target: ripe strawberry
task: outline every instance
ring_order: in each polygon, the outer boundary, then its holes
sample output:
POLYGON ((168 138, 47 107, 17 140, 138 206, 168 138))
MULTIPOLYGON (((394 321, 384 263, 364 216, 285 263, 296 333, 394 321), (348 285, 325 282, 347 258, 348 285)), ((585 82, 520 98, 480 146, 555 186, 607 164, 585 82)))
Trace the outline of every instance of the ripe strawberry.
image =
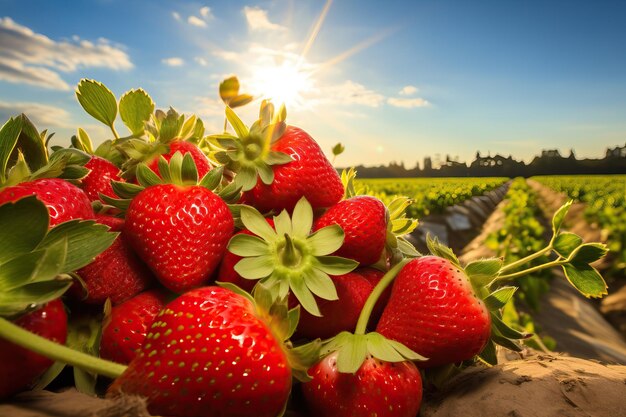
POLYGON ((81 189, 64 180, 56 178, 46 178, 21 183, 14 186, 10 186, 0 190, 0 204, 11 201, 15 201, 25 196, 34 195, 46 205, 50 214, 50 227, 72 219, 94 219, 94 213, 88 198, 81 189))
POLYGON ((120 169, 106 159, 96 156, 92 156, 90 160, 84 166, 90 170, 88 175, 81 180, 81 187, 87 196, 92 201, 102 201, 99 195, 100 193, 111 197, 116 197, 111 185, 111 181, 121 181, 120 173, 120 169))
MULTIPOLYGON (((305 310, 301 311, 300 320, 296 334, 302 337, 312 339, 318 338, 325 339, 332 337, 342 331, 353 331, 357 323, 358 318, 365 303, 374 287, 383 276, 383 272, 370 268, 361 268, 343 275, 331 277, 337 291, 338 300, 326 300, 316 297, 317 304, 322 314, 322 317, 313 316, 305 310)), ((388 291, 385 296, 380 298, 370 318, 374 323, 378 320, 389 295, 388 291)))
POLYGON ((210 162, 207 157, 198 146, 191 142, 183 140, 173 140, 167 144, 168 147, 165 153, 153 155, 145 162, 150 169, 158 175, 159 175, 158 162, 160 156, 163 156, 168 163, 174 154, 178 152, 183 155, 189 154, 192 158, 196 166, 199 178, 201 178, 209 172, 211 168, 210 162))
POLYGON ((298 201, 305 196, 313 208, 320 208, 329 207, 338 202, 343 196, 344 192, 340 177, 319 146, 312 137, 300 128, 288 126, 283 134, 271 147, 272 151, 284 153, 292 157, 292 161, 285 164, 273 166, 274 178, 273 182, 268 185, 259 179, 255 187, 243 194, 243 201, 253 206, 263 213, 272 210, 280 211, 284 209, 291 211, 298 201))
POLYGON ((369 417, 373 416, 382 417, 416 417, 420 407, 422 395, 422 386, 420 373, 414 364, 408 361, 393 363, 387 362, 368 356, 356 373, 340 373, 337 368, 337 352, 327 356, 320 362, 309 370, 313 380, 302 385, 304 397, 312 415, 318 417, 369 417))
POLYGON ((428 367, 457 362, 470 359, 484 348, 490 336, 491 324, 490 314, 482 300, 477 297, 468 278, 462 270, 447 259, 431 256, 426 256, 412 260, 404 267, 396 278, 389 301, 377 326, 377 332, 390 339, 398 341, 420 354, 428 358, 421 366, 428 367))
POLYGON ((165 292, 153 290, 144 292, 112 308, 110 316, 104 323, 100 347, 100 356, 105 359, 124 364, 128 364, 133 360, 144 341, 150 327, 158 314, 165 307, 165 292))
POLYGON ((188 154, 183 157, 179 152, 172 157, 171 165, 163 164, 159 167, 161 177, 156 176, 144 163, 137 166, 137 178, 141 187, 115 182, 114 189, 117 194, 128 199, 115 202, 121 208, 126 208, 126 219, 124 231, 131 245, 165 287, 179 293, 201 285, 209 279, 218 266, 234 229, 233 217, 226 203, 211 190, 220 184, 221 170, 213 170, 199 181, 192 157, 188 154), (173 183, 165 183, 165 179, 173 183))
POLYGON ((373 264, 380 260, 386 243, 388 218, 386 207, 379 199, 370 196, 360 195, 339 202, 328 209, 314 224, 313 229, 316 230, 332 224, 337 224, 344 230, 345 236, 344 242, 341 248, 335 252, 335 255, 356 260, 362 266, 373 264))
POLYGON ((124 220, 119 218, 103 215, 96 215, 97 222, 109 226, 111 231, 122 232, 110 247, 95 258, 93 262, 77 271, 85 287, 76 281, 70 290, 70 294, 88 304, 103 304, 109 297, 114 305, 124 302, 152 285, 154 281, 154 277, 150 270, 138 257, 133 251, 123 230, 124 220))
MULTIPOLYGON (((7 341, 0 339, 0 384, 0 398, 5 398, 24 389, 51 366, 53 361, 7 341)), ((20 317, 14 322, 19 326, 48 339, 63 344, 67 336, 67 316, 62 302, 58 299, 48 303, 41 308, 20 317)))
POLYGON ((221 416, 244 416, 273 417, 279 414, 289 396, 292 375, 287 354, 276 334, 262 318, 266 313, 260 313, 250 299, 220 287, 202 287, 188 292, 168 304, 153 324, 141 349, 122 376, 115 381, 109 390, 110 395, 120 392, 147 397, 149 413, 163 415, 216 417, 221 416))

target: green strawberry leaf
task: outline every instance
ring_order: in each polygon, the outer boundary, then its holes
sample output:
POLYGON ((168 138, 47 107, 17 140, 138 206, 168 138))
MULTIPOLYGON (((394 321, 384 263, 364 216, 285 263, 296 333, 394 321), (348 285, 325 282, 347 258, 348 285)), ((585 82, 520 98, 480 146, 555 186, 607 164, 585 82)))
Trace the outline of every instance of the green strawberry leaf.
POLYGON ((242 138, 249 136, 249 130, 243 122, 231 108, 227 106, 225 110, 226 114, 226 118, 233 128, 238 136, 242 138))
POLYGON ((497 360, 496 347, 493 341, 489 340, 482 352, 478 356, 479 359, 489 365, 497 365, 497 360))
POLYGON ((33 391, 40 391, 44 389, 58 377, 65 368, 66 364, 62 362, 55 361, 52 366, 47 369, 45 373, 38 378, 35 384, 32 388, 33 391))
POLYGON ((77 135, 72 137, 73 141, 71 142, 75 145, 75 147, 89 154, 94 154, 93 144, 89 136, 86 131, 81 128, 78 128, 77 135), (76 141, 74 141, 75 137, 76 141))
POLYGON ((44 249, 49 247, 64 239, 68 241, 67 257, 64 265, 62 271, 67 273, 75 271, 92 262, 94 258, 109 247, 120 233, 109 232, 107 226, 99 224, 94 221, 85 221, 74 220, 62 223, 50 230, 43 240, 37 247, 37 249, 44 249))
POLYGON ((143 135, 145 128, 145 123, 150 120, 150 117, 154 110, 155 105, 151 97, 142 89, 135 89, 127 92, 120 98, 119 105, 119 110, 121 118, 124 123, 129 129, 133 135, 138 136, 143 135))
MULTIPOLYGON (((95 357, 99 356, 100 341, 102 333, 102 318, 98 316, 93 317, 89 316, 81 316, 77 318, 73 316, 68 325, 67 346, 73 349, 90 355, 95 357)), ((95 390, 98 374, 83 370, 78 367, 73 367, 75 385, 79 392, 92 396, 96 396, 96 390, 95 390)))
POLYGON ((10 291, 23 286, 37 282, 49 281, 53 280, 61 273, 67 254, 67 239, 59 241, 45 249, 20 255, 3 264, 0 270, 0 291, 10 291))
POLYGON ((178 137, 184 123, 184 115, 180 115, 171 107, 161 122, 159 133, 159 141, 162 143, 167 143, 178 137))
POLYGON ((241 218, 247 229, 264 240, 267 241, 272 241, 276 239, 277 235, 274 229, 270 226, 262 215, 254 207, 243 205, 240 208, 240 212, 241 218))
POLYGON ((235 270, 238 274, 247 279, 260 279, 269 276, 274 270, 274 260, 272 256, 268 255, 264 255, 262 256, 246 257, 240 260, 234 267, 235 270))
POLYGON ((321 298, 328 300, 338 300, 338 297, 334 283, 329 276, 318 269, 310 269, 304 272, 304 281, 308 289, 314 294, 321 298))
POLYGON ((517 287, 510 286, 506 286, 498 289, 489 295, 483 300, 488 310, 492 311, 501 309, 506 305, 513 296, 517 289, 517 287))
POLYGON ((341 143, 337 143, 334 147, 333 145, 332 152, 333 156, 335 157, 341 154, 345 151, 345 146, 341 143))
POLYGON ((10 158, 16 145, 22 129, 22 120, 21 116, 10 118, 2 127, 0 130, 0 185, 5 182, 7 176, 5 176, 10 158))
POLYGON ((317 260, 314 263, 315 267, 330 275, 342 275, 352 271, 360 264, 358 262, 351 259, 334 256, 319 256, 313 259, 317 260))
POLYGON ((405 360, 405 357, 401 354, 390 344, 386 338, 378 333, 369 333, 367 336, 367 346, 368 352, 378 359, 389 362, 401 362, 405 360))
POLYGON ((0 206, 0 265, 17 256, 32 251, 44 238, 48 230, 49 216, 46 206, 34 196, 30 196, 21 199, 15 202, 6 203, 0 206))
POLYGON ((60 275, 57 279, 50 281, 37 282, 19 287, 13 290, 4 292, 0 292, 0 316, 7 317, 22 313, 36 306, 41 305, 58 298, 62 296, 72 284, 72 280, 70 276, 66 275, 60 275))
POLYGON ((367 351, 368 342, 365 335, 353 335, 350 342, 341 347, 338 351, 337 358, 337 368, 339 372, 346 373, 355 374, 359 369, 365 360, 368 352, 367 351))
POLYGON ((454 264, 460 267, 460 262, 456 256, 450 248, 440 243, 437 238, 432 238, 429 234, 426 240, 427 246, 432 255, 440 257, 448 260, 454 264))
POLYGON ((500 317, 496 313, 492 312, 490 313, 492 325, 492 340, 494 334, 500 335, 507 339, 526 339, 532 335, 527 333, 522 333, 510 327, 502 321, 500 317))
POLYGON ((566 277, 571 284, 583 295, 588 298, 599 298, 607 294, 607 287, 606 283, 598 271, 590 265, 584 264, 579 264, 565 263, 562 267, 566 277))
POLYGON ((498 258, 491 258, 471 262, 466 265, 465 270, 466 275, 469 277, 471 282, 476 286, 483 287, 490 283, 498 274, 503 265, 503 260, 498 258))
MULTIPOLYGON (((45 142, 31 121, 23 114, 19 117, 22 119, 21 130, 17 143, 15 147, 21 150, 31 171, 35 171, 45 166, 48 162, 48 153, 45 142)), ((10 160, 16 158, 15 151, 10 160)))
MULTIPOLYGON (((311 314, 317 317, 322 317, 321 313, 313 296, 313 295, 307 286, 302 276, 297 276, 292 278, 289 282, 289 286, 302 307, 306 310, 311 314)), ((272 267, 273 270, 273 264, 272 267)))
POLYGON ((228 250, 234 254, 239 256, 246 257, 268 255, 270 254, 270 250, 267 244, 257 236, 255 236, 244 234, 237 234, 231 238, 228 244, 228 250))
POLYGON ((558 209, 555 213, 552 220, 552 228, 553 236, 557 236, 560 230, 564 220, 574 200, 570 200, 558 209))
POLYGON ((86 112, 97 120, 108 126, 112 127, 117 115, 117 102, 113 93, 105 86, 101 83, 93 80, 86 79, 82 79, 79 83, 76 90, 76 97, 83 108, 86 112))
POLYGON ((239 93, 240 85, 238 78, 236 76, 232 76, 222 81, 219 86, 219 93, 222 100, 228 106, 232 100, 237 97, 239 93))
POLYGON ((235 108, 243 106, 253 101, 254 97, 248 94, 240 94, 233 98, 232 98, 228 104, 230 108, 235 108))
POLYGON ((563 232, 558 235, 555 239, 553 243, 553 248, 558 255, 565 258, 569 257, 571 253, 583 243, 583 239, 576 234, 567 232, 563 232))
POLYGON ((569 263, 576 265, 582 264, 580 265, 588 264, 592 263, 600 259, 606 255, 609 249, 604 244, 600 243, 587 243, 581 245, 572 252, 567 259, 569 263))
POLYGON ((342 228, 336 224, 327 226, 316 231, 307 238, 314 246, 314 250, 313 254, 316 256, 328 255, 338 250, 343 244, 345 235, 342 228))

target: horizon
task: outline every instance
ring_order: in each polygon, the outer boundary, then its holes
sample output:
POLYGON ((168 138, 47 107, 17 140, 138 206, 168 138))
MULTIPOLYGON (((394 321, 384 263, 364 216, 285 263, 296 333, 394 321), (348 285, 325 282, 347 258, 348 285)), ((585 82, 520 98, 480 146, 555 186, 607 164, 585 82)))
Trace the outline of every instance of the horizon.
MULTIPOLYGON (((39 128, 57 132, 54 143, 66 145, 80 125, 99 143, 111 135, 82 111, 72 91, 81 78, 93 78, 106 84, 118 98, 130 88, 145 88, 160 108, 175 107, 179 112, 199 114, 207 126, 207 134, 221 132, 223 109, 218 97, 218 82, 232 74, 239 76, 243 91, 288 102, 288 122, 303 128, 315 138, 329 157, 334 144, 342 142, 347 149, 338 159, 339 165, 384 165, 396 161, 410 165, 436 154, 466 161, 473 160, 476 152, 509 155, 528 163, 541 150, 556 149, 567 156, 572 148, 577 158, 602 159, 607 148, 621 147, 626 141, 626 48, 626 29, 620 17, 626 15, 626 4, 615 1, 589 3, 580 1, 530 2, 515 4, 487 1, 474 4, 458 1, 391 1, 382 5, 373 1, 258 1, 208 2, 89 0, 71 6, 61 1, 0 0, 0 123, 24 111, 39 128)), ((237 110, 247 124, 253 123, 259 101, 237 110)))

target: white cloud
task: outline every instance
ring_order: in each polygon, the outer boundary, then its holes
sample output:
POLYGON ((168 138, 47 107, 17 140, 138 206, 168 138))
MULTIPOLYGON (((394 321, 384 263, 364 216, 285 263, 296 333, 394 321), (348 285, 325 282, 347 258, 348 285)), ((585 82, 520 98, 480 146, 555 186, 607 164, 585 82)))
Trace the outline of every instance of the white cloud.
POLYGON ((355 104, 370 107, 379 107, 384 103, 385 99, 383 95, 368 89, 364 86, 351 80, 347 80, 343 84, 327 87, 323 89, 322 96, 328 97, 329 101, 334 104, 349 105, 355 104))
POLYGON ((206 27, 207 25, 207 23, 203 20, 197 17, 192 15, 193 16, 189 16, 187 20, 189 24, 199 27, 206 27))
POLYGON ((169 57, 171 58, 162 59, 162 63, 163 63, 168 66, 173 67, 179 67, 183 65, 184 65, 184 61, 182 58, 176 57, 169 57))
POLYGON ((0 101, 0 125, 11 117, 24 113, 40 130, 49 127, 71 127, 70 115, 66 110, 59 107, 37 103, 27 102, 12 102, 0 101))
POLYGON ((418 89, 414 86, 410 85, 408 85, 404 87, 399 92, 400 95, 412 95, 416 93, 417 93, 418 89))
POLYGON ((387 103, 392 106, 396 107, 405 108, 428 107, 430 106, 430 103, 426 100, 422 98, 388 98, 387 103))
POLYGON ((209 20, 207 19, 211 19, 214 17, 211 11, 210 7, 205 6, 200 9, 200 13, 203 18, 209 20))
POLYGON ((117 70, 126 70, 132 68, 133 64, 122 46, 113 44, 108 40, 101 38, 94 42, 86 40, 82 40, 77 36, 73 36, 71 41, 62 41, 58 42, 49 38, 15 22, 9 17, 0 18, 0 80, 16 83, 22 83, 50 89, 69 90, 69 86, 62 78, 59 72, 72 72, 82 68, 96 67, 117 70))
POLYGON ((208 61, 205 59, 201 57, 194 57, 194 61, 200 65, 202 66, 206 66, 208 65, 208 61))
POLYGON ((237 61, 241 59, 241 55, 240 54, 236 52, 217 49, 212 51, 212 54, 217 57, 227 61, 237 61))
POLYGON ((243 8, 243 13, 246 19, 249 29, 253 31, 262 31, 266 30, 273 31, 281 31, 286 29, 285 27, 275 23, 270 22, 268 16, 267 11, 262 9, 258 7, 251 7, 247 6, 243 8))
POLYGON ((180 21, 181 21, 181 17, 179 13, 177 12, 172 12, 172 15, 175 20, 180 21))

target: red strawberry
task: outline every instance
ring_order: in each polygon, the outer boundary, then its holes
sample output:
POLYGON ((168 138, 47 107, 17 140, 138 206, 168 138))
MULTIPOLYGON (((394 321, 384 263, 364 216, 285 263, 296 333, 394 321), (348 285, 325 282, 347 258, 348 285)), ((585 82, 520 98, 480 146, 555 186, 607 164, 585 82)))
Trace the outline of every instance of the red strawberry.
POLYGON ((97 222, 109 226, 112 231, 122 232, 109 248, 95 258, 93 262, 77 271, 84 284, 84 288, 77 282, 71 287, 70 294, 89 304, 103 304, 109 297, 113 304, 118 304, 127 300, 149 287, 154 281, 153 275, 149 269, 138 257, 131 248, 123 229, 124 220, 110 216, 98 215, 96 218, 97 222))
POLYGON ((414 351, 430 359, 419 366, 429 367, 466 360, 481 352, 489 339, 491 322, 489 312, 483 302, 476 296, 468 279, 464 272, 448 260, 433 256, 425 256, 411 261, 399 273, 393 285, 391 296, 377 327, 377 332, 388 338, 402 343, 414 351))
POLYGON ((176 152, 183 154, 181 155, 189 154, 195 162, 199 178, 201 178, 212 169, 210 163, 207 157, 197 145, 188 141, 182 140, 174 140, 167 144, 169 151, 160 155, 156 155, 146 162, 147 165, 151 170, 159 175, 158 162, 160 156, 163 156, 168 163, 176 152))
POLYGON ((112 395, 119 392, 147 397, 149 413, 162 415, 219 417, 226 416, 241 416, 274 417, 280 413, 289 396, 292 375, 287 356, 282 344, 257 312, 254 303, 245 297, 220 287, 205 287, 190 291, 171 302, 158 316, 138 354, 121 377, 116 380, 109 390, 112 395))
MULTIPOLYGON (((343 331, 353 331, 365 302, 371 293, 374 287, 383 276, 383 272, 370 268, 364 268, 339 276, 331 276, 337 292, 338 300, 326 300, 316 297, 317 304, 322 314, 322 317, 313 316, 305 310, 301 310, 301 316, 296 335, 314 340, 316 338, 327 339, 343 331)), ((374 322, 379 318, 386 301, 384 296, 379 299, 371 318, 374 322)))
POLYGON ((103 327, 100 349, 100 356, 105 359, 124 364, 130 363, 135 357, 142 344, 149 329, 157 315, 165 307, 165 294, 160 291, 148 291, 137 295, 121 304, 112 308, 110 316, 103 327))
POLYGON ((386 207, 379 199, 370 196, 360 195, 339 202, 328 209, 314 224, 313 229, 316 230, 332 224, 339 224, 345 233, 344 243, 335 255, 353 259, 359 262, 361 266, 375 264, 382 256, 386 241, 388 217, 386 207))
POLYGON ((420 373, 414 364, 408 361, 393 363, 382 361, 369 356, 355 374, 347 373, 340 373, 337 368, 337 352, 326 357, 308 371, 313 380, 302 385, 303 394, 312 415, 318 417, 413 417, 417 416, 420 407, 422 395, 422 386, 420 373))
POLYGON ((88 198, 81 189, 64 180, 56 178, 51 178, 47 179, 40 179, 24 182, 14 186, 10 186, 0 190, 0 204, 11 201, 15 201, 25 196, 34 195, 46 205, 50 214, 50 227, 69 220, 76 219, 94 219, 94 213, 88 198))
POLYGON ((284 209, 291 211, 302 196, 307 199, 313 208, 329 207, 336 203, 342 198, 344 191, 339 175, 328 160, 319 146, 311 136, 301 129, 289 125, 285 132, 271 147, 272 151, 284 153, 292 157, 292 161, 285 164, 272 166, 274 177, 273 181, 270 185, 266 185, 259 179, 255 187, 243 194, 243 201, 253 206, 263 213, 271 210, 280 211, 284 209))
POLYGON ((82 179, 81 186, 88 198, 92 201, 101 201, 99 193, 115 198, 116 196, 111 186, 111 181, 121 181, 120 173, 120 169, 108 160, 93 155, 90 160, 85 164, 85 168, 91 169, 89 173, 86 177, 82 179))
MULTIPOLYGON (((7 397, 24 389, 51 366, 53 361, 9 342, 0 339, 0 387, 0 398, 7 397)), ((41 308, 18 318, 15 322, 18 326, 51 340, 63 344, 67 336, 67 316, 62 302, 58 299, 50 302, 41 308)))
POLYGON ((205 187, 194 185, 181 186, 169 184, 161 184, 145 188, 131 201, 126 217, 125 232, 132 246, 153 271, 162 284, 174 292, 182 292, 205 283, 217 267, 226 249, 228 241, 233 234, 234 224, 232 216, 227 206, 221 198, 205 187))

